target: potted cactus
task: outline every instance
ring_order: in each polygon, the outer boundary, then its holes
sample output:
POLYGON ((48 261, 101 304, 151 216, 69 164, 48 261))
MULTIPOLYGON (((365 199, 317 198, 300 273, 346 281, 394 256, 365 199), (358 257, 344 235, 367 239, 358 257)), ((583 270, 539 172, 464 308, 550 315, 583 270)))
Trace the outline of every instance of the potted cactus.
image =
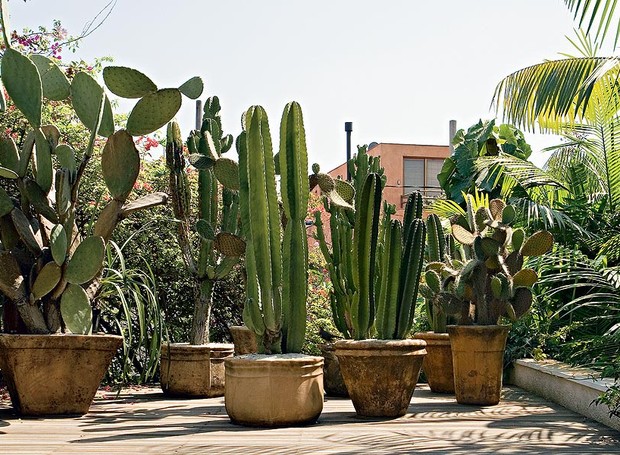
POLYGON ((328 202, 332 240, 331 250, 326 243, 320 216, 316 216, 317 236, 327 263, 334 286, 332 302, 336 324, 345 335, 354 339, 336 341, 334 346, 346 387, 358 415, 392 417, 404 415, 407 411, 419 375, 426 344, 423 340, 406 339, 413 324, 419 280, 422 269, 426 226, 422 220, 422 199, 418 192, 408 198, 403 222, 391 219, 393 208, 386 205, 381 223, 380 216, 382 193, 382 179, 378 173, 359 170, 354 177, 364 180, 356 195, 354 209, 339 206, 335 198, 328 202))
MULTIPOLYGON (((52 60, 39 56, 28 57, 11 48, 7 35, 5 3, 1 12, 5 48, 0 67, 2 82, 13 104, 25 117, 31 129, 19 149, 9 135, 0 139, 0 290, 8 301, 4 317, 15 311, 14 326, 10 317, 5 319, 5 330, 24 332, 17 334, 0 333, 0 368, 7 383, 13 405, 17 412, 28 415, 86 413, 109 363, 122 342, 122 337, 110 335, 93 335, 91 303, 99 287, 98 277, 104 261, 105 245, 117 224, 133 212, 166 202, 166 194, 155 193, 133 201, 127 201, 140 170, 140 159, 132 135, 145 134, 164 125, 179 109, 181 90, 167 88, 163 98, 151 82, 148 90, 139 94, 140 100, 129 117, 126 129, 114 131, 110 103, 101 86, 89 74, 78 72, 70 82, 52 60), (95 222, 92 234, 85 236, 78 231, 76 221, 82 177, 92 157, 97 136, 107 137, 101 157, 103 179, 112 197, 95 222), (45 98, 60 101, 70 99, 77 118, 91 131, 87 148, 77 153, 67 144, 62 143, 63 135, 55 126, 42 124, 42 108, 45 98)), ((108 87, 115 93, 137 87, 131 79, 139 74, 142 80, 150 80, 136 71, 125 68, 110 69, 117 77, 108 87)))
POLYGON ((523 267, 525 257, 541 256, 553 247, 553 237, 548 231, 538 231, 527 239, 523 228, 512 228, 517 213, 513 207, 498 198, 477 207, 473 196, 466 195, 467 209, 465 213, 452 219, 452 236, 462 247, 452 249, 451 255, 446 255, 443 262, 429 263, 425 275, 427 297, 431 298, 447 313, 457 318, 458 325, 448 325, 453 358, 455 390, 457 402, 465 404, 494 405, 500 401, 502 380, 503 354, 509 327, 498 323, 503 316, 515 321, 528 311, 533 300, 532 287, 538 278, 534 270, 523 267))
POLYGON ((178 240, 186 267, 193 277, 195 302, 189 343, 169 343, 162 345, 161 366, 161 385, 165 394, 174 396, 203 397, 223 396, 224 392, 224 359, 233 354, 233 345, 225 343, 211 343, 209 329, 214 287, 219 280, 226 279, 245 251, 245 242, 240 238, 239 207, 239 187, 238 166, 236 162, 223 156, 231 147, 233 142, 232 135, 224 135, 222 131, 219 100, 217 96, 206 99, 200 130, 192 131, 187 141, 190 163, 198 172, 198 199, 193 210, 179 125, 175 122, 168 124, 166 154, 166 161, 170 174, 170 192, 174 214, 177 220, 178 240))
MULTIPOLYGON (((427 354, 424 358, 422 368, 431 391, 438 393, 454 393, 454 386, 452 354, 449 336, 447 332, 447 325, 456 323, 454 316, 447 314, 444 309, 435 298, 436 294, 429 289, 425 282, 425 274, 420 287, 420 292, 424 299, 424 306, 431 330, 427 332, 416 332, 414 337, 426 341, 427 354)), ((435 214, 430 214, 426 220, 427 232, 426 263, 435 263, 443 261, 449 245, 454 242, 452 235, 445 236, 440 218, 435 214)))
POLYGON ((270 131, 265 110, 259 106, 253 106, 242 117, 243 131, 236 141, 239 155, 240 206, 243 230, 247 242, 245 258, 246 266, 246 302, 243 315, 245 324, 256 336, 259 354, 249 354, 226 359, 225 403, 227 412, 232 422, 245 425, 278 426, 306 424, 317 420, 323 408, 323 358, 299 354, 305 339, 308 253, 305 220, 309 196, 307 170, 308 163, 302 112, 298 103, 292 102, 285 107, 280 126, 280 142, 278 158, 280 171, 281 214, 276 191, 275 168, 270 131))

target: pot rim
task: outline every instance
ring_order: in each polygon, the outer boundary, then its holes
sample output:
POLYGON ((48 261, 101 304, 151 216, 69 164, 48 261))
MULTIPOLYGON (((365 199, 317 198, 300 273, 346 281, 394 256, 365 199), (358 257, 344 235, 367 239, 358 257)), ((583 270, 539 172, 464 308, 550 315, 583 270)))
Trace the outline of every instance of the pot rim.
POLYGON ((334 343, 335 350, 383 350, 387 349, 401 351, 423 350, 427 345, 426 341, 419 339, 388 340, 372 339, 367 339, 365 340, 340 340, 334 343))

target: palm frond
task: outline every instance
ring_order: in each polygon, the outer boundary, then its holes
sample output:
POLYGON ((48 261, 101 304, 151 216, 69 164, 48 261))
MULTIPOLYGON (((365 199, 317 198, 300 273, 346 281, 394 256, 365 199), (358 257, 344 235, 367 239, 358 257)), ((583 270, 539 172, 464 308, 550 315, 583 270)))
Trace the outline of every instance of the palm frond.
POLYGON ((620 71, 620 59, 616 57, 574 58, 550 61, 524 68, 506 77, 497 85, 493 98, 497 111, 501 111, 505 120, 530 131, 534 131, 537 125, 541 131, 559 133, 568 125, 572 125, 577 121, 582 121, 590 115, 588 111, 591 96, 599 96, 596 92, 608 92, 612 87, 616 92, 613 97, 618 97, 617 90, 613 84, 620 71))
POLYGON ((590 32, 596 30, 595 36, 595 40, 604 40, 608 33, 615 30, 614 47, 616 46, 620 35, 620 21, 614 18, 615 9, 618 0, 564 0, 566 5, 574 15, 574 19, 577 20, 580 27, 586 26, 586 34, 590 34, 590 32))

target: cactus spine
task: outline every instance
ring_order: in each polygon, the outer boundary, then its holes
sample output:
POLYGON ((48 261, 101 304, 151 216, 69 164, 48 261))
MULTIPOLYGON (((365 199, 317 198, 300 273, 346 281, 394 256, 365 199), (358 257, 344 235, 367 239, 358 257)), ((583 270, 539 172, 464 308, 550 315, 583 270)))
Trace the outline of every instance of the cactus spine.
POLYGON ((287 221, 282 239, 280 211, 276 192, 273 150, 266 111, 261 106, 253 106, 243 115, 245 130, 237 140, 240 170, 240 197, 243 229, 248 243, 246 258, 247 283, 246 288, 247 298, 244 310, 244 323, 256 333, 260 341, 259 349, 265 353, 300 352, 305 336, 307 284, 307 242, 304 223, 307 210, 308 193, 307 184, 307 155, 301 107, 293 101, 286 106, 281 121, 279 164, 282 175, 281 184, 282 201, 287 221))

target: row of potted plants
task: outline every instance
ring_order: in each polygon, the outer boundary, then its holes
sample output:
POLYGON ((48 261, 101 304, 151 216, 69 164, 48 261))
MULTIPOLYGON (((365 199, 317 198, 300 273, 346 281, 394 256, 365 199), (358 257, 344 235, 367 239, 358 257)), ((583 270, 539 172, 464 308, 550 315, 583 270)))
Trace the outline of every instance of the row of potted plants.
MULTIPOLYGON (((435 216, 422 221, 422 200, 418 193, 409 197, 403 222, 392 219, 393 208, 385 204, 381 212, 382 192, 385 181, 378 160, 360 152, 352 166, 352 183, 333 179, 314 165, 310 178, 301 108, 295 101, 286 105, 280 125, 278 153, 274 155, 267 114, 261 106, 254 106, 242 115, 242 133, 234 140, 240 163, 222 156, 233 147, 233 136, 222 133, 218 98, 208 98, 200 128, 190 133, 187 143, 190 164, 198 170, 199 199, 193 216, 180 129, 174 122, 168 125, 166 157, 170 173, 170 196, 179 225, 178 238, 186 265, 195 277, 196 308, 190 345, 164 345, 161 366, 162 389, 168 394, 217 396, 224 392, 227 412, 235 423, 272 426, 314 422, 321 413, 323 400, 323 358, 299 354, 305 337, 308 253, 306 219, 309 192, 316 184, 322 189, 330 222, 331 245, 326 241, 321 218, 316 218, 317 237, 329 268, 333 289, 331 300, 335 324, 346 338, 333 345, 348 391, 360 416, 399 416, 407 410, 430 339, 406 339, 412 327, 419 285, 436 329, 441 330, 451 316, 462 326, 448 326, 457 375, 475 376, 473 390, 489 389, 482 379, 496 386, 482 402, 460 387, 470 381, 455 380, 458 401, 497 404, 501 382, 501 360, 507 329, 497 323, 504 316, 515 319, 529 309, 536 273, 523 267, 523 257, 543 254, 552 247, 551 234, 542 231, 525 240, 524 231, 510 227, 516 211, 497 199, 479 204, 470 196, 465 213, 453 222, 448 236, 435 216), (244 255, 247 296, 243 320, 254 336, 258 354, 233 357, 231 346, 209 344, 208 330, 214 283, 228 274, 244 255), (458 338, 481 332, 483 350, 490 345, 489 327, 500 334, 490 355, 500 362, 499 376, 478 365, 480 359, 468 356, 460 367, 458 338), (276 174, 280 175, 280 200, 277 193, 276 174), (177 363, 193 369, 175 370, 177 363)), ((194 77, 177 88, 160 89, 145 75, 129 68, 107 67, 103 74, 106 87, 117 96, 138 99, 124 129, 114 132, 111 107, 105 91, 92 77, 79 72, 70 82, 51 60, 38 56, 26 56, 13 49, 8 44, 1 61, 2 82, 15 107, 21 111, 32 129, 19 148, 10 137, 0 139, 0 176, 11 183, 0 191, 0 289, 10 302, 3 315, 16 312, 24 326, 4 328, 38 335, 0 335, 0 364, 16 411, 27 414, 85 413, 108 363, 121 342, 120 337, 92 335, 91 301, 97 290, 105 245, 117 223, 135 211, 166 203, 167 195, 159 193, 128 202, 141 162, 132 136, 147 134, 167 124, 180 108, 182 95, 195 99, 202 94, 202 81, 194 77), (101 160, 102 175, 113 199, 102 211, 91 235, 83 237, 76 226, 80 183, 99 136, 107 137, 101 160), (88 149, 76 151, 63 142, 60 130, 41 121, 44 99, 70 102, 79 120, 91 131, 88 149), (59 406, 60 398, 81 395, 79 403, 59 406), (90 389, 82 391, 86 370, 94 373, 90 389), (43 392, 37 403, 29 401, 46 384, 59 386, 43 392), (94 367, 95 352, 104 354, 98 367, 94 367), (60 366, 60 358, 69 354, 69 366, 60 366), (39 367, 52 365, 52 372, 38 373, 39 367), (20 378, 31 379, 25 386, 19 385, 20 378), (42 345, 52 349, 43 355, 42 345)), ((427 374, 435 370, 428 361, 427 374)))

